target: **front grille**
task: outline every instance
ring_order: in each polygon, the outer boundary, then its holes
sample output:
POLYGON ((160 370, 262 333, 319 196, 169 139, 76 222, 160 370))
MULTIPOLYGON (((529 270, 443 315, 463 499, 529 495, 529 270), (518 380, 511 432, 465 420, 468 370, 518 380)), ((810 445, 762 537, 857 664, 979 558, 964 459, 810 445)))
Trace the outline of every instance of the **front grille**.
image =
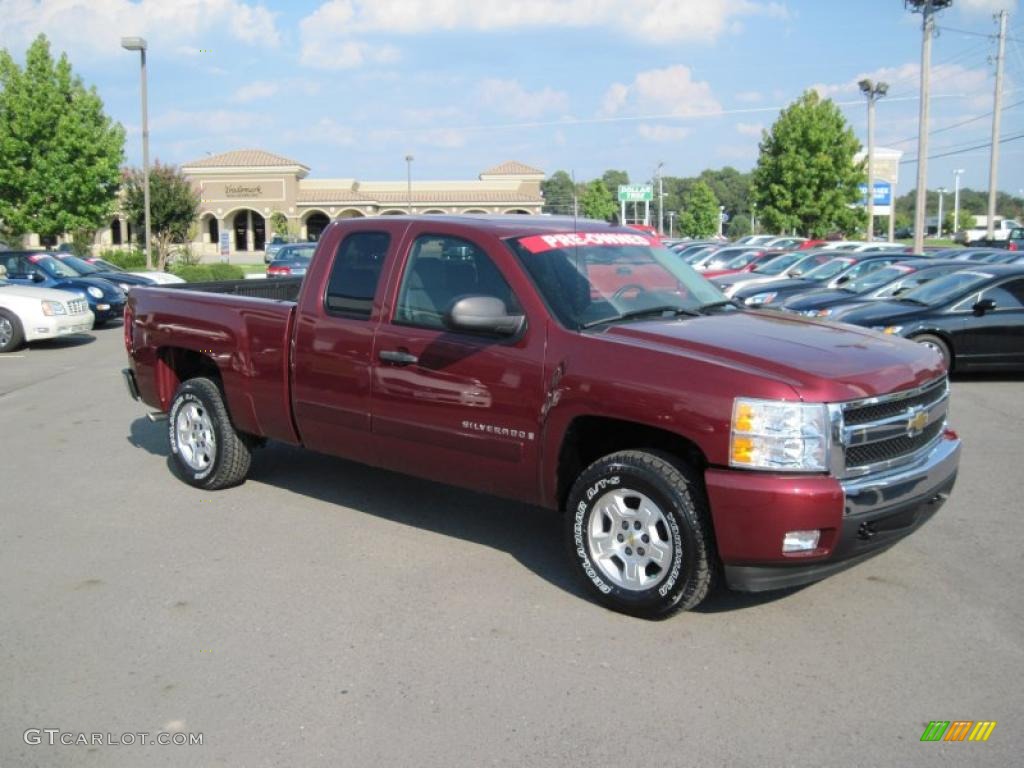
POLYGON ((914 406, 932 404, 946 392, 946 380, 944 378, 937 381, 919 394, 908 397, 893 396, 897 399, 855 407, 848 407, 844 409, 844 421, 846 425, 860 425, 894 416, 914 406))
POLYGON ((846 476, 857 476, 895 466, 911 459, 939 439, 945 427, 948 407, 948 383, 944 377, 922 388, 840 405, 842 416, 842 444, 844 448, 845 466, 835 467, 846 476))
POLYGON ((84 299, 79 298, 73 299, 67 302, 69 314, 75 315, 80 314, 84 314, 88 308, 87 302, 84 299))
POLYGON ((857 467, 895 459, 914 453, 928 444, 940 434, 944 426, 944 421, 940 420, 932 423, 916 436, 903 436, 850 448, 847 452, 847 467, 857 467))

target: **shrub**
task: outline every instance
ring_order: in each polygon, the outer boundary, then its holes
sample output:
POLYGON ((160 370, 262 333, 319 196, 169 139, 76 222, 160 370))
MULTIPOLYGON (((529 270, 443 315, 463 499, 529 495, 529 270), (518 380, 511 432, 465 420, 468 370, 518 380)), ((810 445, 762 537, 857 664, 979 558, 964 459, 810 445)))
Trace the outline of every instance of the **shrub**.
POLYGON ((188 282, 205 282, 227 280, 244 279, 244 271, 236 265, 217 263, 205 265, 182 265, 173 267, 171 271, 176 275, 188 282))
POLYGON ((112 263, 126 270, 142 270, 146 268, 146 262, 145 257, 141 250, 132 248, 131 250, 105 249, 98 254, 99 258, 112 263))

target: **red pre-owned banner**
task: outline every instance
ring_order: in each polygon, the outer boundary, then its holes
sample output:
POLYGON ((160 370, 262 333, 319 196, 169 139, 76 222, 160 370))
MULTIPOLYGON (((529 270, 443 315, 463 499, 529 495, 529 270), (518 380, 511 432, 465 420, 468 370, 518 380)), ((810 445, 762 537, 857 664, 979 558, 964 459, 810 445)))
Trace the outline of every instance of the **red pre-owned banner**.
POLYGON ((657 244, 653 239, 638 233, 605 232, 601 233, 585 232, 569 232, 525 237, 518 240, 519 244, 531 253, 539 253, 550 250, 579 246, 646 246, 651 247, 657 244))

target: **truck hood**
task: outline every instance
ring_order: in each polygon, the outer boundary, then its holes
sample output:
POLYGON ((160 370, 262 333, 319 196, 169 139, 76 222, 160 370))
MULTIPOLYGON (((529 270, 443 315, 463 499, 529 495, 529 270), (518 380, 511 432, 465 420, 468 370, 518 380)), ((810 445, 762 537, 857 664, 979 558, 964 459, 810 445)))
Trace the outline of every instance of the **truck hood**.
POLYGON ((735 369, 738 377, 758 375, 790 385, 802 399, 811 402, 835 402, 875 396, 915 387, 941 376, 945 370, 939 355, 932 350, 904 339, 844 325, 770 312, 745 311, 669 320, 657 320, 608 326, 603 335, 608 342, 656 348, 666 353, 695 358, 735 369))

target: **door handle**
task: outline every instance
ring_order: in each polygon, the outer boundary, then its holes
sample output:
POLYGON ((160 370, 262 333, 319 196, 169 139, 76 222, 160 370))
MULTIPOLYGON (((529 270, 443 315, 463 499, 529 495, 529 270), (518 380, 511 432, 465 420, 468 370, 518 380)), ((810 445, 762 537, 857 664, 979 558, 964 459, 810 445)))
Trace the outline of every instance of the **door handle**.
POLYGON ((402 366, 418 363, 418 357, 415 355, 406 351, 396 350, 381 350, 378 357, 383 361, 402 366))

